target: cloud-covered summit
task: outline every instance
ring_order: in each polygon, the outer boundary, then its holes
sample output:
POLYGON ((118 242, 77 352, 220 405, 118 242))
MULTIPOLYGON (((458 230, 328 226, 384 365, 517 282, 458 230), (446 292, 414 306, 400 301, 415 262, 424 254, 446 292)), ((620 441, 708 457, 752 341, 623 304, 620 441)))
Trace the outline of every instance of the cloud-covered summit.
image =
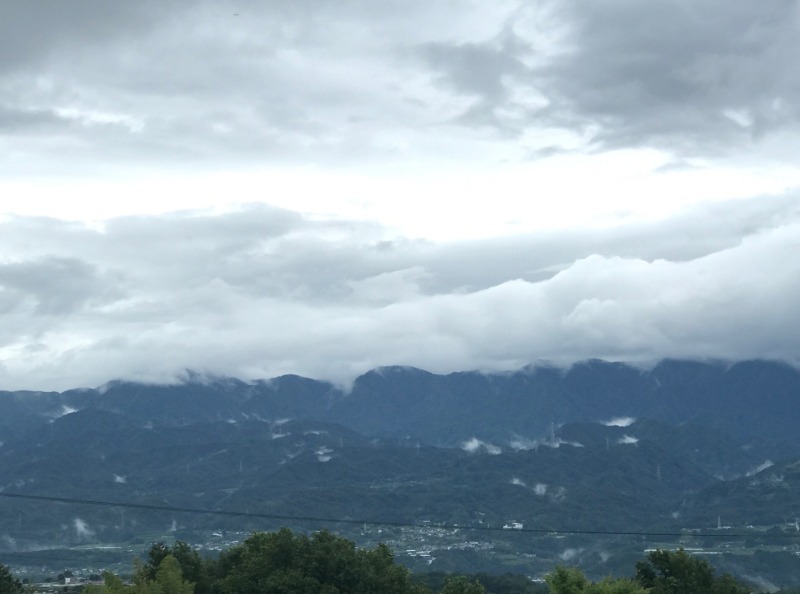
POLYGON ((655 226, 641 224, 609 231, 587 230, 469 242, 441 243, 392 237, 373 223, 313 220, 282 210, 254 205, 224 214, 193 212, 113 219, 100 229, 51 219, 15 218, 0 224, 0 299, 2 320, 0 383, 9 388, 60 388, 99 384, 116 377, 165 380, 188 368, 252 378, 294 373, 346 382, 374 366, 403 364, 439 371, 516 368, 541 359, 564 363, 594 357, 645 362, 663 357, 763 357, 795 360, 800 326, 795 297, 800 291, 799 215, 793 198, 738 205, 753 214, 745 222, 724 208, 697 210, 655 226))
POLYGON ((100 384, 115 377, 166 380, 185 369, 250 377, 297 373, 345 382, 371 366, 412 365, 434 370, 516 368, 541 358, 565 363, 589 357, 644 361, 666 356, 797 358, 798 206, 799 2, 792 0, 731 4, 721 0, 425 2, 418 0, 331 2, 144 1, 118 4, 89 0, 55 4, 33 0, 0 6, 0 387, 60 388, 100 384))

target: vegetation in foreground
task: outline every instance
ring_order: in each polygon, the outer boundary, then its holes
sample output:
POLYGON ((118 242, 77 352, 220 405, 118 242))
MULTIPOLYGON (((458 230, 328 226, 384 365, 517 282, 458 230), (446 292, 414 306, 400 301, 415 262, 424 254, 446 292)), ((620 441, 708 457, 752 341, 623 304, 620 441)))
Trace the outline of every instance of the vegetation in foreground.
MULTIPOLYGON (((372 549, 359 549, 354 542, 323 530, 308 536, 284 528, 276 532, 256 532, 242 543, 222 553, 218 559, 203 558, 186 543, 179 542, 172 547, 159 543, 152 545, 146 560, 138 561, 130 584, 111 572, 104 573, 104 585, 89 585, 84 590, 85 594, 430 594, 533 594, 539 592, 554 594, 747 594, 752 590, 727 574, 718 576, 708 562, 682 551, 655 550, 637 564, 632 578, 608 578, 593 583, 577 568, 558 566, 546 577, 546 586, 508 576, 486 576, 483 581, 464 576, 412 576, 408 569, 396 563, 389 548, 382 544, 372 549)), ((27 589, 4 566, 0 565, 0 594, 24 594, 27 589)))
POLYGON ((0 594, 23 594, 25 591, 21 582, 12 575, 8 569, 4 565, 0 564, 0 594))

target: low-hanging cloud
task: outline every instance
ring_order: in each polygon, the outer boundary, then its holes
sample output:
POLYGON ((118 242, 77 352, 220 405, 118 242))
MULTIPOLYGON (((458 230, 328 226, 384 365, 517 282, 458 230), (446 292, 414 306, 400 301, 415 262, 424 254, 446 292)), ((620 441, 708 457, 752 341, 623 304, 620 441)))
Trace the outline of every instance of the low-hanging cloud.
POLYGON ((473 438, 462 443, 461 448, 465 451, 472 454, 479 452, 484 452, 491 455, 498 455, 502 453, 502 449, 500 447, 473 437, 473 438))
POLYGON ((574 230, 490 241, 441 244, 390 237, 376 224, 339 221, 314 221, 280 209, 252 206, 224 214, 198 212, 116 219, 99 229, 56 220, 15 217, 0 224, 0 322, 0 382, 4 388, 58 389, 101 384, 115 377, 170 382, 187 369, 254 379, 294 373, 346 383, 371 368, 386 365, 411 365, 437 372, 516 369, 541 359, 563 364, 594 357, 647 363, 664 357, 773 358, 796 362, 800 321, 795 296, 800 293, 800 219, 789 197, 705 207, 659 223, 637 224, 607 232, 574 230), (743 225, 726 210, 757 211, 759 224, 743 225), (725 223, 708 222, 706 235, 694 233, 709 216, 725 223))
POLYGON ((73 526, 75 530, 77 537, 82 540, 86 539, 90 539, 94 537, 95 533, 84 520, 76 516, 73 521, 73 526))
POLYGON ((620 428, 628 427, 637 421, 632 417, 616 417, 602 423, 602 424, 608 427, 622 427, 620 428))

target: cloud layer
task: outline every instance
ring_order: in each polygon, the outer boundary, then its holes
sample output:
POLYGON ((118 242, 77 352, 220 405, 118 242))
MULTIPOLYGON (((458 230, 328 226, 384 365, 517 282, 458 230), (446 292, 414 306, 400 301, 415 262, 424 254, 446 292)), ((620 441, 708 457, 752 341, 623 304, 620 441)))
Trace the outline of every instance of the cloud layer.
POLYGON ((118 377, 168 381, 186 368, 252 378, 297 373, 344 382, 375 366, 396 364, 412 365, 440 372, 464 369, 513 369, 541 359, 562 363, 593 357, 645 362, 663 357, 779 358, 793 361, 799 348, 800 319, 795 300, 800 291, 800 212, 796 198, 755 200, 694 210, 661 223, 602 231, 570 232, 446 244, 386 238, 385 230, 371 223, 310 220, 291 212, 254 205, 224 214, 188 212, 156 217, 131 217, 111 220, 101 229, 44 218, 12 218, 0 225, 0 329, 0 385, 11 388, 61 388, 96 384, 118 377))
POLYGON ((100 384, 115 377, 167 381, 187 368, 254 378, 294 372, 345 383, 373 366, 403 364, 439 371, 517 368, 542 358, 561 364, 593 356, 643 362, 666 356, 797 359, 800 324, 796 295, 800 294, 800 172, 796 160, 800 95, 800 4, 795 0, 733 5, 722 0, 578 2, 573 0, 424 2, 420 0, 243 3, 231 0, 50 3, 34 0, 0 4, 0 252, 0 387, 41 389, 100 384))
POLYGON ((59 156, 65 172, 114 165, 220 166, 295 163, 328 165, 471 162, 523 160, 537 154, 581 148, 657 147, 683 158, 751 149, 756 142, 774 142, 773 150, 787 158, 798 129, 800 71, 794 58, 800 51, 800 10, 795 0, 733 6, 723 0, 582 3, 573 1, 429 3, 418 0, 313 4, 283 1, 245 5, 235 2, 139 2, 113 7, 91 0, 81 0, 63 8, 35 1, 4 6, 0 11, 0 91, 0 130, 6 171, 42 174, 42 165, 27 158, 34 154, 59 156))

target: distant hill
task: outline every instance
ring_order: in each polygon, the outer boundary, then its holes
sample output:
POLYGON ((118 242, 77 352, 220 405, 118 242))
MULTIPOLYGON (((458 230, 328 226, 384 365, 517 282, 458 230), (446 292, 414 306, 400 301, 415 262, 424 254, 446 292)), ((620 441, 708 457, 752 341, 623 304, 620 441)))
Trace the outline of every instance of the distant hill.
POLYGON ((291 375, 249 383, 231 378, 208 378, 190 375, 184 383, 162 386, 113 381, 99 389, 72 390, 62 393, 0 393, 0 441, 5 441, 36 425, 69 411, 92 408, 120 413, 161 427, 208 421, 297 418, 337 423, 369 437, 414 439, 430 445, 453 446, 473 437, 485 440, 507 442, 517 436, 534 439, 546 433, 553 424, 602 421, 625 417, 644 418, 669 424, 698 423, 742 439, 757 438, 800 445, 800 371, 782 363, 760 361, 729 363, 666 360, 646 371, 628 365, 593 360, 562 369, 550 367, 532 367, 509 373, 464 372, 438 376, 415 368, 389 367, 373 370, 357 378, 348 393, 329 383, 291 375))
MULTIPOLYGON (((614 555, 614 535, 562 538, 569 531, 677 533, 686 528, 712 529, 720 521, 742 530, 755 525, 747 547, 781 541, 794 548, 793 521, 800 513, 800 435, 794 429, 800 419, 800 373, 789 365, 760 361, 736 363, 665 361, 649 370, 592 360, 567 368, 532 367, 509 373, 468 372, 440 375, 405 367, 380 368, 357 378, 349 392, 328 383, 291 375, 257 382, 191 375, 181 384, 156 386, 126 381, 60 393, 1 392, 0 402, 0 488, 1 492, 162 506, 266 514, 282 518, 321 518, 418 526, 458 526, 468 530, 498 529, 512 521, 541 532, 537 540, 514 540, 492 532, 485 538, 504 543, 489 563, 472 549, 480 532, 460 548, 439 552, 439 568, 510 563, 517 569, 535 557, 542 566, 573 557, 601 575, 641 553, 642 540, 614 555)), ((272 527, 264 518, 203 515, 1 498, 0 552, 104 542, 132 542, 169 531, 179 534, 223 530, 245 531, 272 527)), ((728 564, 744 573, 756 561, 767 567, 768 546, 756 555, 739 555, 728 564)))
MULTIPOLYGON (((499 525, 513 517, 547 528, 611 529, 621 525, 669 523, 669 515, 683 497, 716 481, 685 455, 685 448, 674 439, 670 448, 644 438, 634 444, 621 438, 617 429, 598 425, 568 425, 543 442, 500 451, 471 443, 459 448, 418 447, 408 442, 370 440, 338 425, 311 421, 263 422, 204 422, 173 428, 152 428, 137 426, 118 413, 86 409, 62 417, 0 448, 0 471, 5 491, 209 509, 251 510, 262 513, 414 523, 422 520, 467 524, 478 522, 499 525)), ((42 539, 58 523, 69 522, 69 514, 57 519, 50 510, 45 518, 20 519, 8 514, 0 529, 21 539, 35 535, 42 539)), ((91 524, 108 535, 123 529, 105 510, 91 524)))

